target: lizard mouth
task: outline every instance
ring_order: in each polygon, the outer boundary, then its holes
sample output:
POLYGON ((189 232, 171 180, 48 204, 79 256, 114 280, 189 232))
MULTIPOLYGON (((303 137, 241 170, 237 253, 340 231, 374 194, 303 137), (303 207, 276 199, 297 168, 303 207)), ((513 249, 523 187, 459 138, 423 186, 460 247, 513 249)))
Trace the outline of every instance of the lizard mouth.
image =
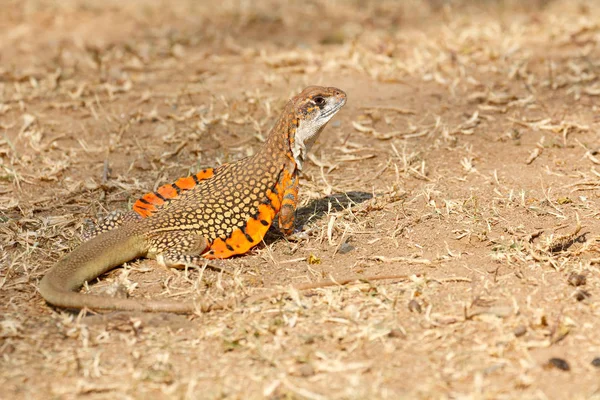
POLYGON ((338 102, 333 105, 331 109, 327 110, 322 114, 321 113, 321 118, 326 118, 331 116, 337 112, 344 106, 346 102, 346 98, 344 97, 345 98, 341 98, 338 102))

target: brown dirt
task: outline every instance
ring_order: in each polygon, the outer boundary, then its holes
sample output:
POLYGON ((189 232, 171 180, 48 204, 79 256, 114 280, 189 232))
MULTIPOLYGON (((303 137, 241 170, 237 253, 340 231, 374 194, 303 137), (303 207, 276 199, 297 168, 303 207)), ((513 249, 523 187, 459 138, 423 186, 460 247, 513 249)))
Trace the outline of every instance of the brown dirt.
POLYGON ((590 398, 600 395, 599 371, 591 361, 600 356, 599 175, 600 9, 593 1, 541 1, 518 7, 516 1, 482 2, 405 1, 216 2, 209 5, 193 1, 95 1, 6 0, 0 17, 0 266, 0 383, 3 398, 267 398, 346 399, 381 398, 590 398), (35 290, 43 273, 77 244, 84 221, 114 209, 127 209, 140 194, 198 169, 243 157, 257 150, 286 99, 309 84, 334 85, 347 91, 349 102, 324 132, 302 177, 301 241, 289 243, 274 231, 252 254, 221 263, 231 274, 208 270, 166 271, 145 259, 113 271, 88 288, 94 293, 124 291, 136 297, 225 299, 264 292, 266 288, 355 275, 406 274, 408 279, 287 293, 269 301, 191 317, 126 313, 75 314, 49 308, 35 290))

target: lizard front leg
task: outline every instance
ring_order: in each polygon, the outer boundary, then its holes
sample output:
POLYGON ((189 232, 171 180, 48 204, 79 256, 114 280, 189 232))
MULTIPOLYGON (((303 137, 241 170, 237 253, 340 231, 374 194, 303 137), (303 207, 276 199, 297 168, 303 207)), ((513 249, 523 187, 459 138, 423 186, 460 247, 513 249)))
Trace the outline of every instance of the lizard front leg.
POLYGON ((281 206, 279 213, 279 229, 283 234, 287 236, 292 234, 294 229, 296 208, 297 208, 298 192, 298 175, 295 170, 291 175, 288 171, 284 171, 284 175, 281 184, 283 191, 281 206))

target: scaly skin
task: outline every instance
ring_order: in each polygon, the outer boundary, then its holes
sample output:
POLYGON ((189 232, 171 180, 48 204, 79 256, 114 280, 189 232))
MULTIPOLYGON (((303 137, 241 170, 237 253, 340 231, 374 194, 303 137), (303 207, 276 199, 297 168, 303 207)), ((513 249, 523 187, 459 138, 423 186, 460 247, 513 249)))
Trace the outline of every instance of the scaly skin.
POLYGON ((77 292, 82 285, 121 264, 139 257, 155 258, 161 263, 171 266, 198 262, 200 258, 224 258, 245 253, 260 242, 279 213, 279 227, 285 235, 293 231, 298 191, 298 173, 305 155, 329 120, 346 103, 346 94, 337 88, 309 87, 288 102, 280 118, 272 129, 264 146, 256 155, 233 163, 202 171, 195 175, 177 180, 174 184, 161 186, 156 192, 146 194, 134 204, 133 210, 126 218, 111 220, 98 235, 84 243, 50 269, 40 282, 39 291, 46 301, 56 306, 75 309, 157 311, 188 313, 207 307, 199 304, 110 298, 84 294, 77 292))

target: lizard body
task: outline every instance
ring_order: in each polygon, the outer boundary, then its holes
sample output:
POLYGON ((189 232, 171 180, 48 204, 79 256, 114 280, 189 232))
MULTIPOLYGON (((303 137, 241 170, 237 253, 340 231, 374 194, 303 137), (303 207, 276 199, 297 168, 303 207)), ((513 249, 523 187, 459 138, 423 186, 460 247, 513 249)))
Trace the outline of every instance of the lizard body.
POLYGON ((52 267, 40 282, 39 289, 45 300, 54 305, 66 308, 108 310, 164 311, 185 313, 194 312, 196 304, 157 300, 118 299, 84 294, 77 292, 82 285, 121 264, 139 257, 155 258, 160 263, 167 266, 196 263, 202 258, 225 258, 245 253, 261 241, 278 213, 279 227, 285 235, 293 232, 298 190, 298 173, 307 152, 327 123, 346 102, 346 94, 337 88, 311 86, 289 101, 262 149, 255 155, 236 162, 201 171, 143 196, 134 205, 132 211, 120 217, 110 218, 100 227, 99 232, 52 267))

